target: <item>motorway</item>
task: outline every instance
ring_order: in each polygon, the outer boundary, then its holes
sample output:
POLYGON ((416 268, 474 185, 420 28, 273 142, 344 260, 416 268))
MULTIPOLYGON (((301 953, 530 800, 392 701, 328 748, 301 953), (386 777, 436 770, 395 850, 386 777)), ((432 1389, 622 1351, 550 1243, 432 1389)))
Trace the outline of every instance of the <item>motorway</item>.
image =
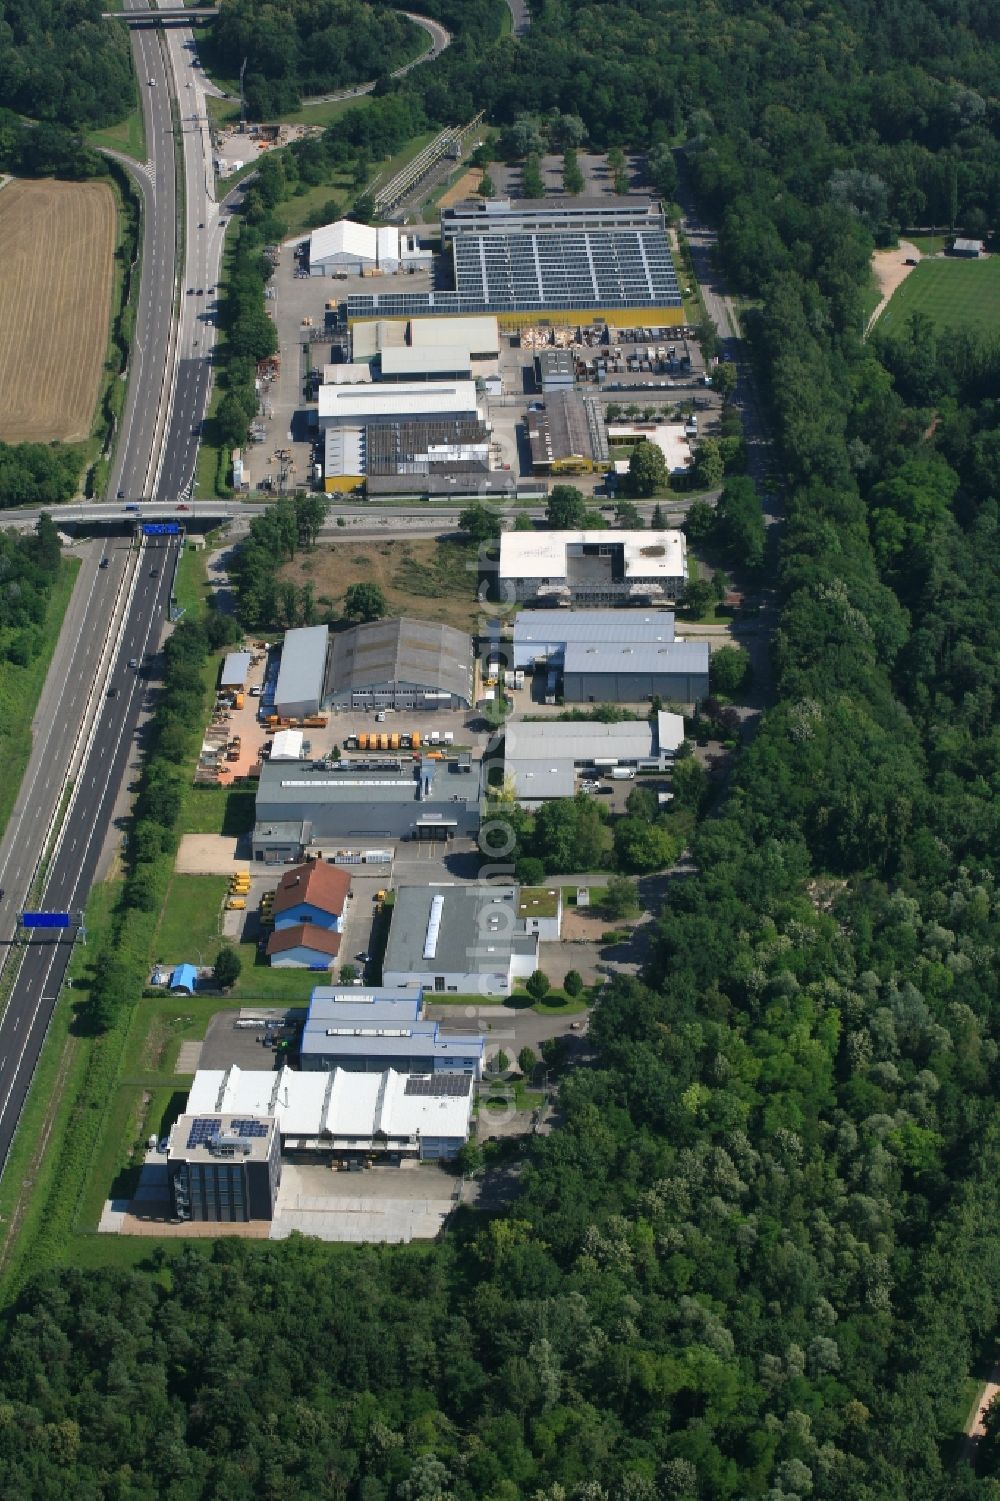
MULTIPOLYGON (((158 31, 133 31, 131 40, 135 72, 144 121, 148 155, 144 166, 119 157, 129 168, 141 192, 143 208, 141 291, 137 301, 135 332, 130 351, 127 392, 107 494, 111 498, 121 489, 128 495, 151 495, 157 458, 157 435, 162 429, 165 403, 170 395, 166 385, 166 363, 170 342, 176 275, 175 153, 168 78, 162 41, 158 31)), ((136 0, 125 0, 127 10, 146 8, 136 0)))
MULTIPOLYGON (((82 549, 83 563, 33 725, 33 750, 15 808, 0 847, 0 964, 6 968, 18 913, 29 899, 46 910, 83 910, 109 829, 122 778, 134 741, 146 683, 126 666, 156 651, 168 606, 175 550, 161 551, 155 575, 137 556, 133 541, 116 538, 82 549), (73 789, 42 893, 30 890, 71 775, 73 789)), ((175 428, 169 428, 175 359, 174 316, 177 270, 176 161, 167 45, 158 30, 136 30, 130 37, 149 154, 145 164, 126 162, 143 198, 141 283, 128 368, 126 394, 106 496, 155 494, 164 450, 177 451, 175 428)), ((27 945, 0 1020, 0 1166, 2 1170, 59 992, 71 950, 70 942, 51 938, 27 945)), ((125 0, 127 10, 143 8, 139 0, 125 0)))
MULTIPOLYGON (((157 649, 177 554, 176 545, 158 538, 159 546, 144 545, 139 553, 133 594, 117 646, 107 687, 97 708, 93 737, 49 866, 49 874, 37 905, 38 910, 78 913, 84 908, 113 815, 116 799, 133 745, 139 714, 148 685, 145 675, 126 666, 130 657, 142 663, 157 649)), ((18 976, 0 1020, 0 1164, 5 1162, 73 947, 66 934, 39 932, 26 944, 18 976)), ((9 941, 14 920, 8 904, 4 910, 3 939, 9 941)), ((41 837, 43 830, 35 828, 30 833, 41 837)))

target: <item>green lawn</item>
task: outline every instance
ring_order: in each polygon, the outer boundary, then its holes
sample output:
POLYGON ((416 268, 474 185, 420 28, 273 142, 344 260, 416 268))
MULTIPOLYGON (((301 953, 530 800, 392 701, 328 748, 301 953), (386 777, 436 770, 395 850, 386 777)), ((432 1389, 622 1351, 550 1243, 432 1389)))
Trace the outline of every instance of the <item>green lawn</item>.
POLYGON ((946 248, 950 235, 912 235, 904 234, 900 237, 909 241, 924 255, 935 255, 946 248))
POLYGON ((207 576, 207 562, 208 548, 215 539, 215 533, 206 539, 207 546, 199 550, 186 546, 181 553, 175 581, 175 601, 188 617, 200 619, 206 614, 212 593, 207 576))
POLYGON ((925 261, 915 268, 897 290, 875 326, 880 332, 891 334, 903 331, 909 318, 915 313, 926 314, 938 329, 969 328, 991 333, 1000 329, 1000 256, 978 261, 948 259, 925 261))
POLYGON ((145 162, 147 154, 143 120, 141 110, 138 106, 123 120, 111 126, 88 132, 85 139, 88 144, 96 148, 105 148, 121 152, 140 162, 145 162))
POLYGON ((251 788, 229 788, 218 786, 191 785, 185 792, 179 827, 180 833, 212 833, 233 837, 253 830, 256 792, 251 788))
POLYGON ((49 596, 37 654, 26 667, 17 667, 8 662, 0 663, 0 701, 3 705, 3 713, 0 717, 0 763, 5 768, 0 784, 0 830, 5 828, 16 800, 32 748, 32 722, 62 626, 63 620, 80 566, 80 559, 62 561, 59 575, 49 596))
POLYGON ((171 880, 154 941, 154 958, 165 963, 191 962, 209 964, 213 962, 221 942, 221 921, 222 905, 228 886, 226 876, 175 875, 171 880))
POLYGON ((241 1004, 257 1000, 273 1003, 290 1002, 306 1002, 315 986, 325 981, 321 972, 292 968, 272 968, 267 964, 255 964, 256 948, 253 943, 239 945, 239 954, 243 964, 243 970, 231 994, 241 1004))
MULTIPOLYGON (((363 109, 370 105, 372 96, 364 95, 356 98, 307 106, 303 106, 275 117, 266 123, 275 124, 300 124, 324 126, 339 118, 350 109, 363 109)), ((221 126, 236 124, 239 118, 239 100, 233 98, 221 99, 211 96, 206 96, 207 111, 212 123, 221 126)), ((248 135, 248 159, 259 156, 255 142, 248 135)), ((228 85, 223 81, 220 87, 238 89, 236 84, 228 85)))
POLYGON ((524 992, 516 992, 508 997, 473 994, 459 994, 428 992, 425 997, 425 1004, 468 1007, 483 1005, 504 1005, 515 1011, 531 1009, 540 1015, 554 1015, 573 1016, 585 1012, 588 1008, 587 991, 575 999, 568 998, 563 991, 553 987, 542 1002, 535 1002, 524 992))
POLYGON ((311 221, 330 199, 335 199, 343 211, 355 195, 350 172, 340 172, 332 175, 330 181, 310 188, 300 195, 293 196, 280 204, 276 212, 286 223, 288 237, 303 233, 311 227, 311 221))

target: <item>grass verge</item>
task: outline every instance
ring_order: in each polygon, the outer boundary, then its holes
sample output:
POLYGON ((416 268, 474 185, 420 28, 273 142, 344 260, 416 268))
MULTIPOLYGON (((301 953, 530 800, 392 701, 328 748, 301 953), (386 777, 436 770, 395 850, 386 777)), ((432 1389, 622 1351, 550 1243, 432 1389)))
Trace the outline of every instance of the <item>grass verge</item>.
POLYGON ((139 162, 146 162, 147 153, 143 118, 141 110, 138 105, 121 121, 111 126, 89 132, 86 136, 87 144, 99 149, 103 148, 123 153, 139 162))
POLYGON ((0 830, 5 829, 16 801, 32 749, 32 722, 61 630, 66 611, 81 564, 79 559, 64 559, 48 600, 38 651, 27 667, 18 667, 7 661, 0 663, 0 701, 3 705, 3 713, 0 717, 0 763, 5 768, 0 784, 0 830))

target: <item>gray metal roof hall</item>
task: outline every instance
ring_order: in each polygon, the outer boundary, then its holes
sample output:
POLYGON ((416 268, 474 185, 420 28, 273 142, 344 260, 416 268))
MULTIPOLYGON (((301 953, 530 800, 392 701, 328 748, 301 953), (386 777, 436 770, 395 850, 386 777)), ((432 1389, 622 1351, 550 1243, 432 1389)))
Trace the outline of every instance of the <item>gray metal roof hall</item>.
POLYGON ((389 702, 398 697, 436 701, 443 707, 469 707, 473 690, 473 650, 470 636, 447 625, 405 618, 364 623, 334 637, 330 680, 333 703, 360 706, 361 699, 389 702))

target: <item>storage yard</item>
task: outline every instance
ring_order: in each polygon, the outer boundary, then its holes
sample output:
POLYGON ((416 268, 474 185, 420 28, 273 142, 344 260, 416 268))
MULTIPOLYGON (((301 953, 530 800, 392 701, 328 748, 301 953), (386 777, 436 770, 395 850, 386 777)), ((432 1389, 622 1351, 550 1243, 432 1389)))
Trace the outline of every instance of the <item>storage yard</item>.
POLYGON ((109 184, 10 180, 0 190, 0 440, 7 442, 80 442, 90 435, 108 343, 116 226, 115 198, 109 184))

